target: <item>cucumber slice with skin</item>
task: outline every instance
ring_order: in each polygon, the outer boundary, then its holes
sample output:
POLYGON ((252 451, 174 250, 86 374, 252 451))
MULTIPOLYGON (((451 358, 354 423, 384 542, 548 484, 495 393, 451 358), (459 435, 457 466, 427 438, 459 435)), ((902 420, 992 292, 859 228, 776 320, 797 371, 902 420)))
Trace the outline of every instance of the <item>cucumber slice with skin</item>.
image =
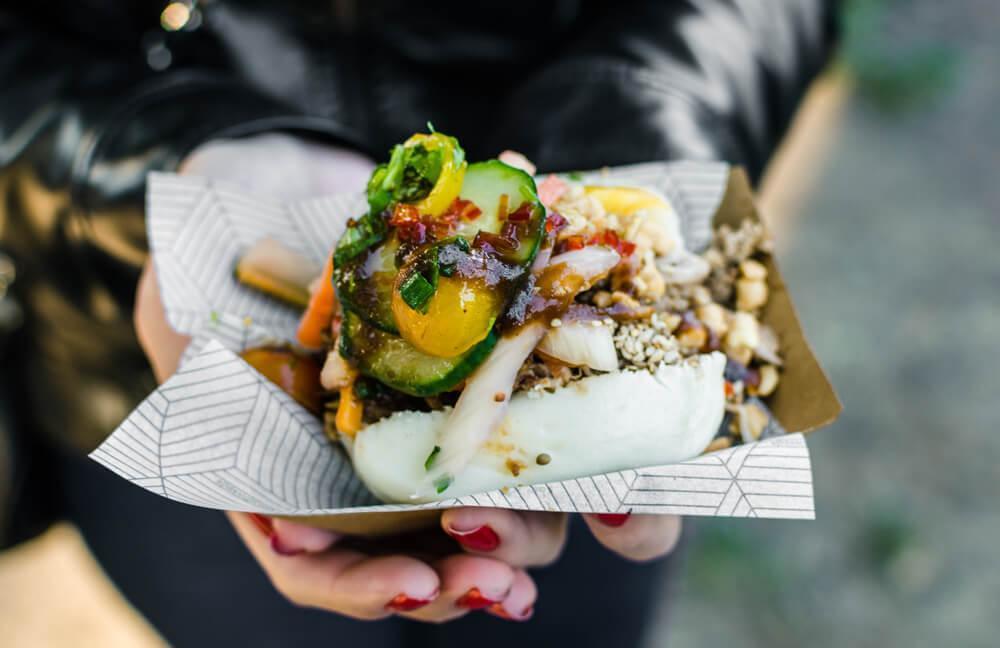
POLYGON ((404 340, 367 324, 356 314, 345 310, 341 331, 340 353, 346 358, 363 374, 369 376, 398 391, 417 396, 431 396, 454 389, 490 354, 499 337, 495 329, 481 342, 462 355, 452 358, 439 358, 422 353, 404 340))
MULTIPOLYGON (((533 178, 525 172, 495 160, 468 165, 459 198, 473 202, 482 212, 474 220, 460 220, 454 233, 472 243, 480 231, 497 236, 505 235, 503 248, 499 250, 505 262, 526 268, 534 258, 544 235, 545 211, 538 199, 533 178), (499 207, 503 195, 507 195, 507 215, 528 204, 526 221, 513 222, 500 218, 499 207)), ((387 238, 370 249, 337 264, 334 276, 338 299, 348 309, 353 311, 367 323, 389 333, 398 334, 399 330, 391 309, 393 283, 397 273, 396 259, 400 244, 398 238, 391 233, 387 238)))
POLYGON ((396 258, 400 243, 395 236, 391 236, 388 240, 372 249, 363 253, 344 263, 335 267, 333 280, 338 299, 346 309, 353 311, 369 324, 394 335, 398 331, 391 309, 391 303, 393 287, 397 273, 396 258))
POLYGON ((508 224, 507 219, 501 219, 498 212, 502 196, 507 195, 507 215, 515 212, 527 202, 531 207, 530 218, 519 225, 516 233, 517 249, 507 255, 507 260, 520 265, 527 265, 533 260, 544 236, 545 211, 538 198, 536 186, 532 177, 525 172, 497 160, 491 160, 468 165, 459 198, 473 203, 483 212, 473 220, 460 222, 455 234, 464 238, 471 243, 480 231, 501 235, 508 224))

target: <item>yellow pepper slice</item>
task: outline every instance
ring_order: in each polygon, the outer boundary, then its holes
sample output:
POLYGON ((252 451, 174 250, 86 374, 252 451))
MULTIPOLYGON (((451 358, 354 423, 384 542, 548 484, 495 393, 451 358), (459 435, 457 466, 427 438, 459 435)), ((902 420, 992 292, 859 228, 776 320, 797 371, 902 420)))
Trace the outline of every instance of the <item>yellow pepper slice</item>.
POLYGON ((437 288, 427 305, 426 312, 422 313, 406 303, 398 289, 392 292, 392 309, 401 337, 423 353, 444 358, 455 357, 467 351, 486 337, 492 328, 498 309, 498 295, 466 279, 441 276, 438 280, 437 288))
POLYGON ((630 216, 641 210, 654 209, 665 209, 670 208, 661 197, 654 193, 646 190, 634 187, 628 187, 591 185, 584 188, 585 193, 596 198, 608 212, 622 216, 630 216))
POLYGON ((423 134, 419 133, 413 135, 404 143, 404 147, 411 147, 419 144, 429 151, 440 150, 442 154, 442 164, 440 174, 435 185, 427 196, 413 204, 420 214, 424 214, 435 217, 444 213, 458 196, 462 188, 467 162, 460 156, 456 156, 455 145, 453 139, 440 133, 423 134))

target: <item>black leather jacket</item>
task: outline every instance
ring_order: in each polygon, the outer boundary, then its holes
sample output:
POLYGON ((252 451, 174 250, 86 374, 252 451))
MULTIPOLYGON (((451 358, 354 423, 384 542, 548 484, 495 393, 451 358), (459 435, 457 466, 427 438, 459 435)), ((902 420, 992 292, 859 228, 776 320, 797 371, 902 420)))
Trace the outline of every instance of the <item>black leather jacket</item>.
POLYGON ((45 431, 53 439, 84 451, 96 445, 154 385, 132 329, 133 291, 146 252, 142 209, 145 172, 174 167, 190 149, 208 139, 278 129, 305 132, 382 157, 391 145, 430 122, 459 138, 471 159, 491 156, 506 148, 521 150, 546 171, 672 158, 725 159, 743 164, 758 176, 782 134, 806 86, 828 60, 834 33, 834 0, 724 0, 472 2, 202 0, 181 30, 169 32, 160 22, 167 1, 74 0, 22 3, 0 11, 0 245, 19 268, 14 290, 27 319, 15 353, 3 360, 4 371, 20 389, 21 432, 45 431))

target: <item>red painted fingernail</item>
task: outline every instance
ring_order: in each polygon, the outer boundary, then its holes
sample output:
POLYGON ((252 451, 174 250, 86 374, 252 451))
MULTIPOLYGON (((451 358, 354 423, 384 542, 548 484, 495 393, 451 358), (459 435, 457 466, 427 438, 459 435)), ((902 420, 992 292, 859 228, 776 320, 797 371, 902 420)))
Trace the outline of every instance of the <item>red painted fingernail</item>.
POLYGON ((607 526, 612 527, 619 527, 625 524, 632 513, 619 514, 597 514, 597 519, 607 526))
POLYGON ((247 515, 250 520, 260 531, 265 536, 270 537, 273 533, 273 524, 270 518, 256 513, 248 513, 247 515))
POLYGON ((489 612, 501 618, 509 620, 513 620, 513 618, 506 610, 501 603, 496 603, 488 607, 489 612))
POLYGON ((471 550, 487 552, 495 550, 500 544, 500 539, 497 533, 488 525, 483 525, 467 531, 456 530, 450 527, 446 528, 447 533, 456 540, 464 547, 471 550))
POLYGON ((503 607, 502 603, 496 603, 488 607, 489 612, 497 616, 506 620, 517 621, 526 621, 531 618, 533 611, 533 607, 529 606, 523 610, 520 616, 513 616, 503 607))
POLYGON ((456 601, 456 606, 472 610, 478 610, 498 603, 498 601, 491 600, 483 596, 479 589, 474 587, 467 592, 456 601))
POLYGON ((270 537, 270 542, 272 550, 279 555, 288 557, 298 555, 304 552, 302 549, 294 549, 284 546, 280 538, 277 534, 272 534, 270 537))
POLYGON ((420 599, 412 598, 405 594, 401 593, 388 602, 385 607, 391 610, 403 612, 415 610, 430 603, 434 599, 420 599))

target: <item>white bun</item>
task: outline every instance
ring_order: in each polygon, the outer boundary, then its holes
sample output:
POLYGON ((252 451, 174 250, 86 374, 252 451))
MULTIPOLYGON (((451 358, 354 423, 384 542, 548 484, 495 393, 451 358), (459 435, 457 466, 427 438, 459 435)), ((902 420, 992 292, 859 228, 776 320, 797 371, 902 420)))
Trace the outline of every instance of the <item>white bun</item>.
POLYGON ((446 491, 439 495, 426 485, 425 460, 435 447, 438 432, 450 412, 398 412, 358 432, 352 449, 354 469, 372 492, 384 501, 413 503, 445 499, 523 485, 551 482, 646 466, 669 464, 699 455, 715 435, 723 417, 725 356, 717 352, 698 357, 697 362, 660 367, 654 374, 646 371, 623 371, 588 377, 554 392, 531 396, 520 392, 513 397, 503 423, 446 491), (549 462, 540 466, 537 457, 548 454, 549 462), (512 475, 512 464, 519 474, 512 475))

